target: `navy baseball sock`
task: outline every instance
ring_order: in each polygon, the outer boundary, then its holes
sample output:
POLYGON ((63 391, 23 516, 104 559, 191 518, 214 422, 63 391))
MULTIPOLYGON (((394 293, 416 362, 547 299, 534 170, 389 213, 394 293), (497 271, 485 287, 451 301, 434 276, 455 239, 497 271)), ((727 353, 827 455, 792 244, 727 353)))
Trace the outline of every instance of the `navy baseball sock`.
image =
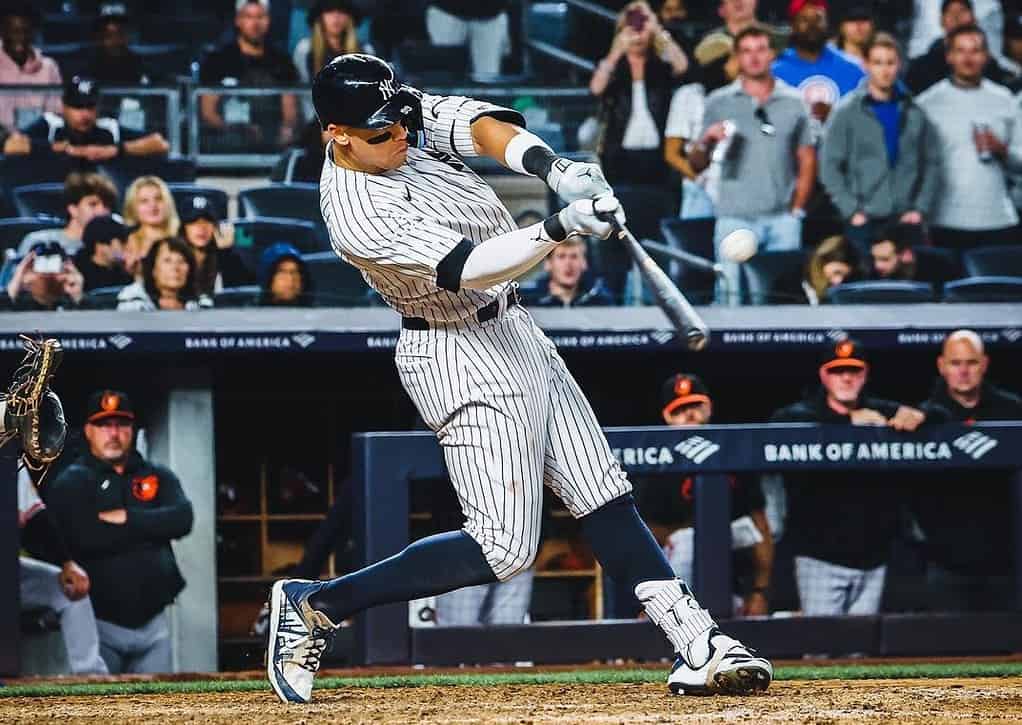
POLYGON ((338 623, 358 612, 376 605, 405 601, 445 593, 462 587, 496 582, 497 578, 486 560, 478 543, 462 530, 434 535, 416 541, 397 554, 353 573, 332 580, 309 598, 310 605, 328 616, 333 622, 338 623))
POLYGON ((595 511, 580 519, 582 530, 596 557, 616 585, 616 591, 629 593, 627 601, 617 603, 620 611, 632 611, 637 604, 634 592, 636 585, 644 581, 672 579, 676 577, 661 548, 638 513, 631 495, 627 494, 611 501, 595 511))

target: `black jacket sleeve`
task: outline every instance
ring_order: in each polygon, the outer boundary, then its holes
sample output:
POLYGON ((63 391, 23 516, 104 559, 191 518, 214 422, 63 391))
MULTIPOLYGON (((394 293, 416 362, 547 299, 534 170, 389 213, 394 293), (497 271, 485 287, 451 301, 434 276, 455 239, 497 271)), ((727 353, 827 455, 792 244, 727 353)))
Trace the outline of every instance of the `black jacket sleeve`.
POLYGON ((128 519, 124 526, 138 536, 153 541, 164 541, 181 538, 191 531, 194 519, 192 505, 185 495, 177 477, 169 469, 159 468, 157 472, 160 479, 160 486, 158 496, 158 506, 145 509, 128 509, 128 519))
POLYGON ((59 566, 72 559, 71 555, 57 527, 50 511, 46 508, 42 508, 28 520, 22 530, 22 547, 35 558, 55 564, 59 566))

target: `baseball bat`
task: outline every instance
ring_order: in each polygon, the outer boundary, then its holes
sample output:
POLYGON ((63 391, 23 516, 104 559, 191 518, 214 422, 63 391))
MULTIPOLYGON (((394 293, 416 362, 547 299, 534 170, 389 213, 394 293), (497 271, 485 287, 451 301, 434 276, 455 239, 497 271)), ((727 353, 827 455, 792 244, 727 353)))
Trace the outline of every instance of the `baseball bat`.
POLYGON ((706 347, 710 339, 710 329, 674 283, 645 250, 628 229, 619 223, 612 213, 604 213, 599 217, 612 224, 618 237, 624 244, 637 265, 645 281, 652 291, 658 305, 669 319, 680 338, 690 350, 699 351, 706 347))

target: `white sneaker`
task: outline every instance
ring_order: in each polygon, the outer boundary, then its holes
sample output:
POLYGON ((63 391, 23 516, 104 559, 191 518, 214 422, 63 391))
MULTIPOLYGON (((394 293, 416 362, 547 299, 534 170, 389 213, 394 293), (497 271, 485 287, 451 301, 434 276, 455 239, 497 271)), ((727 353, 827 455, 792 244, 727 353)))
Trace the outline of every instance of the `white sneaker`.
POLYGON ((680 653, 666 681, 673 694, 748 694, 766 690, 772 679, 773 672, 771 663, 715 627, 691 643, 685 652, 680 653))
POLYGON ((321 657, 331 642, 338 627, 326 615, 311 608, 307 598, 320 589, 325 582, 295 579, 278 581, 273 584, 269 600, 269 635, 267 649, 267 676, 272 688, 282 702, 310 702, 314 677, 320 666, 321 657))

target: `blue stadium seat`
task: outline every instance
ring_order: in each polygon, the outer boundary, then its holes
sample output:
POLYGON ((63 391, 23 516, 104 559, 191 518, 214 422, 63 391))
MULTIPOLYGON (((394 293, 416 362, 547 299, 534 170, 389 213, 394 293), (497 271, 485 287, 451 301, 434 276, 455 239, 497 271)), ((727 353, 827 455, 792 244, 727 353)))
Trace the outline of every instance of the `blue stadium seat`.
POLYGON ((96 288, 86 293, 83 305, 88 309, 115 309, 117 306, 117 296, 125 286, 110 286, 106 287, 96 288))
MULTIPOLYGON (((81 42, 65 42, 63 43, 49 43, 39 48, 43 54, 52 58, 59 66, 62 78, 68 78, 81 72, 86 64, 90 47, 89 43, 81 42)), ((77 29, 77 24, 82 22, 79 17, 71 29, 77 29)))
POLYGON ((66 206, 64 202, 64 183, 38 183, 14 187, 13 192, 14 205, 18 215, 22 217, 34 217, 38 216, 55 217, 64 217, 66 213, 66 206))
POLYGON ((960 303, 998 303, 1002 302, 1013 303, 1022 302, 1022 276, 977 276, 953 281, 946 284, 944 288, 944 301, 960 303))
POLYGON ((570 24, 570 15, 567 3, 561 2, 532 2, 527 5, 527 30, 529 39, 548 43, 560 48, 565 48, 569 40, 570 24))
POLYGON ((963 253, 963 263, 966 275, 970 277, 999 275, 1022 276, 1022 245, 1009 245, 999 246, 995 245, 975 248, 963 253))
POLYGON ((870 281, 849 282, 830 289, 827 294, 827 300, 832 303, 845 305, 866 304, 899 304, 931 302, 935 300, 934 291, 930 284, 922 282, 891 280, 868 280, 870 281))
MULTIPOLYGON (((715 257, 714 244, 715 218, 681 219, 677 217, 665 217, 660 222, 660 227, 665 243, 709 260, 713 261, 715 257)), ((704 304, 712 302, 716 277, 712 273, 676 263, 671 263, 663 265, 689 300, 695 304, 704 304)))
POLYGON ((133 44, 128 47, 142 58, 143 68, 152 79, 161 80, 167 80, 179 76, 192 77, 192 70, 191 65, 196 56, 192 46, 176 42, 172 43, 146 44, 133 44))
POLYGON ((269 180, 274 183, 279 183, 288 184, 292 183, 294 168, 298 161, 304 157, 306 153, 304 149, 296 148, 288 148, 282 154, 271 171, 269 180))
POLYGON ((259 217, 250 219, 241 219, 234 222, 235 234, 235 248, 244 255, 246 249, 251 249, 258 253, 270 245, 280 242, 290 243, 303 253, 323 251, 314 224, 303 220, 266 217, 259 217))
POLYGON ((246 285, 242 286, 226 288, 215 294, 214 299, 214 307, 219 308, 236 308, 257 306, 259 300, 261 289, 258 285, 246 285))
POLYGON ((946 248, 920 245, 913 247, 913 252, 916 258, 918 268, 931 270, 940 275, 937 281, 939 288, 951 280, 956 279, 962 276, 962 268, 957 254, 954 250, 946 248))
POLYGON ((0 219, 0 250, 17 248, 25 236, 36 231, 58 227, 63 227, 65 223, 63 219, 55 217, 48 217, 36 216, 34 217, 17 217, 0 219))
POLYGON ((469 74, 470 64, 467 46, 435 46, 426 41, 409 40, 402 43, 395 51, 394 63, 401 72, 402 77, 424 85, 439 85, 466 81, 469 74))
POLYGON ((219 220, 225 220, 228 216, 228 194, 221 189, 187 183, 167 183, 178 209, 183 208, 191 204, 191 199, 197 196, 202 196, 211 201, 219 220))
POLYGON ((743 304, 761 305, 772 304, 799 304, 807 302, 801 286, 805 261, 805 252, 801 250, 771 251, 757 253, 746 262, 740 265, 740 272, 743 304))
POLYGON ((315 307, 338 307, 369 306, 370 289, 357 269, 343 260, 334 251, 329 251, 302 255, 309 272, 315 307))
MULTIPOLYGON (((15 187, 23 185, 49 182, 62 183, 75 166, 68 157, 53 155, 31 156, 9 156, 0 158, 0 216, 15 216, 17 212, 14 206, 13 191, 15 187)), ((60 216, 64 216, 65 211, 61 210, 60 216)))
POLYGON ((239 215, 244 218, 271 217, 299 219, 322 224, 319 189, 317 184, 295 183, 297 184, 274 184, 246 189, 239 193, 239 215))
MULTIPOLYGON (((172 186, 194 182, 196 177, 196 166, 193 160, 182 157, 164 157, 160 156, 140 157, 131 157, 123 156, 99 166, 99 171, 109 177, 117 188, 122 197, 126 189, 135 178, 145 175, 157 176, 172 186)), ((225 213, 227 208, 225 201, 223 208, 225 213)))

